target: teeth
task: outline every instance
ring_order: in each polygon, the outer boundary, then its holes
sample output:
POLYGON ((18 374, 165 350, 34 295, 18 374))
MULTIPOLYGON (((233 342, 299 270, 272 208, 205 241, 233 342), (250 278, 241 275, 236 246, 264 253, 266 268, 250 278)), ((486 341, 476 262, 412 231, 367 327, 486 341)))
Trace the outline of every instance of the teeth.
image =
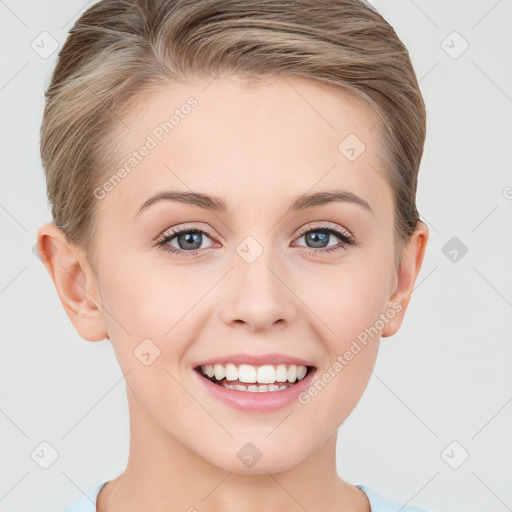
POLYGON ((275 370, 273 366, 269 365, 265 365, 257 368, 257 374, 256 379, 258 383, 268 384, 276 382, 275 370))
POLYGON ((276 386, 271 384, 267 385, 262 385, 258 386, 254 385, 249 386, 237 385, 233 385, 225 383, 224 382, 223 387, 235 390, 253 392, 260 392, 275 391, 287 389, 289 385, 276 386))
POLYGON ((288 381, 290 382, 294 382, 297 378, 297 367, 294 365, 288 369, 288 381))
POLYGON ((276 367, 275 374, 275 378, 277 382, 286 382, 288 378, 286 366, 284 365, 279 365, 276 367))
POLYGON ((246 383, 271 384, 288 382, 293 383, 304 378, 307 372, 306 366, 288 365, 280 364, 276 366, 270 365, 265 365, 257 367, 246 364, 236 365, 232 363, 227 363, 226 365, 218 364, 201 366, 202 373, 210 378, 214 378, 219 381, 225 378, 228 381, 238 381, 246 383))
POLYGON ((218 380, 222 380, 224 377, 225 379, 225 371, 224 366, 219 364, 215 364, 214 367, 214 372, 215 378, 218 380))
POLYGON ((237 380, 238 378, 238 371, 237 367, 233 364, 232 363, 228 363, 225 367, 225 374, 226 380, 231 381, 237 380))
POLYGON ((256 367, 249 365, 243 364, 238 367, 238 380, 242 382, 251 383, 255 383, 257 380, 257 371, 256 367))

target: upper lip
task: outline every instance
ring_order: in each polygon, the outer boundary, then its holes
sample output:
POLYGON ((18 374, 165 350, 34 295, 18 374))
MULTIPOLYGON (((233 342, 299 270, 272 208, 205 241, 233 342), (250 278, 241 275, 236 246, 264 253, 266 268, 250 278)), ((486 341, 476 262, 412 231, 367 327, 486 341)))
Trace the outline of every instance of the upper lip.
POLYGON ((195 364, 194 368, 207 365, 232 363, 236 365, 245 364, 256 366, 286 364, 293 364, 303 366, 315 366, 310 362, 309 362, 304 359, 289 355, 276 353, 272 353, 259 355, 254 355, 241 353, 223 356, 219 356, 202 361, 195 364))

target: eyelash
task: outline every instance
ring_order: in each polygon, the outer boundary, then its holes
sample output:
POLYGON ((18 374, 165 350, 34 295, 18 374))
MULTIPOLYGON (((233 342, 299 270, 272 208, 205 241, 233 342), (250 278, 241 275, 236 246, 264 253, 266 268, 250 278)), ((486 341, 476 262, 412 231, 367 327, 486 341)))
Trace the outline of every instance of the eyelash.
MULTIPOLYGON (((341 249, 345 249, 350 246, 356 246, 356 239, 346 231, 328 226, 316 226, 312 228, 310 227, 300 230, 297 239, 311 232, 324 232, 338 237, 341 241, 341 245, 325 249, 319 249, 309 248, 308 254, 331 253, 341 249)), ((196 228, 183 228, 181 229, 173 230, 162 237, 158 240, 157 245, 160 249, 168 253, 183 255, 186 257, 196 256, 201 250, 191 251, 186 251, 168 246, 167 243, 182 233, 196 233, 208 235, 212 240, 213 238, 208 231, 196 228)))

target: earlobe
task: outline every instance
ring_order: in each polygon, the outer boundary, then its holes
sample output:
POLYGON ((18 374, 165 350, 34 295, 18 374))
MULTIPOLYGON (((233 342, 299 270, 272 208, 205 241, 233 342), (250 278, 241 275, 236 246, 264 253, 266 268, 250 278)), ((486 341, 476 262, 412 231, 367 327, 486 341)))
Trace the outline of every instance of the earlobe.
POLYGON ((71 244, 62 230, 53 223, 41 225, 37 234, 37 245, 40 258, 48 272, 54 284, 62 304, 67 314, 80 336, 89 341, 99 341, 104 339, 107 335, 101 310, 96 276, 88 264, 82 250, 71 244))
POLYGON ((402 260, 398 273, 398 283, 395 290, 389 299, 388 308, 399 312, 389 321, 383 329, 381 336, 386 337, 394 335, 401 327, 406 310, 410 301, 416 280, 421 268, 425 253, 429 234, 428 228, 423 222, 419 221, 415 231, 406 247, 403 249, 402 260))

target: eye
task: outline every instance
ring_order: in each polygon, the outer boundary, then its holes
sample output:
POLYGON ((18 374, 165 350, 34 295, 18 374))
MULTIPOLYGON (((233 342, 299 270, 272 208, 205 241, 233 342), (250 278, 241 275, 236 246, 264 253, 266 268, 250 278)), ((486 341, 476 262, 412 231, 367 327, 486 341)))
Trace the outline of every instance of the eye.
POLYGON ((356 245, 354 237, 347 231, 338 227, 324 226, 318 226, 311 228, 310 226, 299 231, 299 239, 302 238, 308 243, 314 244, 310 249, 309 254, 326 253, 330 253, 342 249, 346 249, 350 246, 356 245), (327 241, 334 236, 340 241, 338 244, 327 249, 324 248, 329 246, 327 241))
POLYGON ((171 230, 171 233, 166 233, 158 240, 157 245, 163 250, 170 253, 184 255, 185 257, 198 255, 200 251, 198 251, 203 241, 204 235, 211 240, 210 235, 207 231, 197 228, 183 228, 181 229, 171 230), (174 241, 178 247, 169 244, 174 241))
MULTIPOLYGON (((304 238, 306 242, 314 245, 310 249, 309 254, 328 253, 347 248, 356 244, 355 238, 347 231, 341 228, 323 225, 314 227, 309 226, 299 231, 299 239, 304 238), (332 237, 336 237, 339 241, 337 245, 331 247, 327 244, 332 237)), ((201 251, 200 249, 205 237, 212 240, 212 236, 208 231, 194 227, 184 227, 186 228, 174 229, 165 233, 157 242, 157 246, 163 250, 171 254, 182 255, 186 257, 198 255, 201 251)), ((204 248, 202 249, 213 247, 213 243, 204 248)))

